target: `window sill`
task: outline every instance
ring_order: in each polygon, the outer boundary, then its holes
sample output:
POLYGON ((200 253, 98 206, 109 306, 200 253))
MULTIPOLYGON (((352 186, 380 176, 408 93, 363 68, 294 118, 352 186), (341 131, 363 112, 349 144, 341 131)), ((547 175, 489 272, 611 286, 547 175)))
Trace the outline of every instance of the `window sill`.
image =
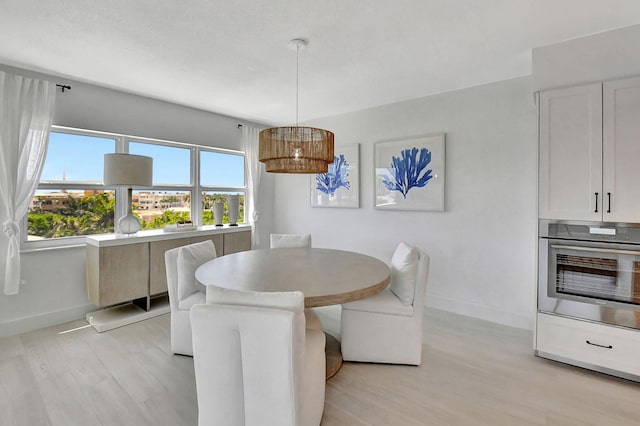
POLYGON ((55 250, 85 248, 86 246, 86 241, 84 237, 80 238, 74 238, 72 242, 65 242, 61 245, 59 241, 52 242, 53 244, 48 244, 49 242, 45 243, 41 241, 35 242, 30 242, 24 243, 20 250, 20 254, 55 250))
POLYGON ((205 225, 186 231, 166 232, 161 229, 141 231, 133 235, 115 234, 100 234, 77 237, 73 237, 32 241, 23 242, 20 252, 25 253, 76 248, 85 248, 87 244, 101 247, 106 246, 128 244, 157 240, 223 233, 246 231, 251 229, 250 223, 239 223, 238 226, 230 226, 225 224, 222 228, 214 225, 205 225))
POLYGON ((85 247, 86 245, 86 236, 76 236, 72 237, 54 238, 23 241, 20 248, 21 253, 33 252, 45 250, 85 247))
POLYGON ((221 227, 217 227, 214 225, 206 225, 185 231, 171 232, 166 232, 161 229, 141 231, 133 235, 113 234, 104 234, 91 236, 87 236, 87 244, 98 247, 116 246, 121 245, 150 242, 150 241, 167 240, 179 238, 186 238, 196 236, 219 234, 238 232, 251 230, 251 225, 248 223, 241 223, 236 226, 225 225, 221 227))

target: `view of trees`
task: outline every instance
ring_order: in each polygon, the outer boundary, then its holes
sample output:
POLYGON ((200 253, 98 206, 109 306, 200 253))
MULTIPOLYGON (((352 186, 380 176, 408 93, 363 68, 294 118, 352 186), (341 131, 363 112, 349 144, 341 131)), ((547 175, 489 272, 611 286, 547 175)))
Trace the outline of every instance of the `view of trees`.
POLYGON ((30 210, 28 214, 28 234, 45 238, 53 238, 114 232, 114 219, 115 199, 109 194, 103 193, 75 198, 70 195, 60 208, 50 211, 46 211, 38 208, 30 210))
POLYGON ((168 224, 174 224, 180 221, 190 221, 190 216, 189 212, 183 211, 178 212, 171 210, 165 210, 161 215, 156 217, 148 222, 143 221, 134 211, 134 213, 141 221, 141 230, 150 229, 159 229, 163 227, 168 224))
MULTIPOLYGON (((78 198, 70 195, 59 208, 51 210, 45 210, 41 208, 32 208, 28 214, 28 235, 46 238, 55 238, 106 233, 114 233, 114 225, 115 198, 108 193, 88 195, 78 198)), ((141 220, 141 229, 159 229, 168 224, 191 220, 189 212, 166 209, 160 215, 147 222, 141 220)), ((215 201, 226 202, 226 194, 206 193, 203 197, 203 225, 214 224, 213 215, 211 209, 215 201)), ((244 218, 244 196, 240 195, 239 217, 244 218)), ((228 223, 228 216, 226 212, 222 223, 228 223)), ((174 202, 171 197, 167 197, 167 204, 174 202)))
MULTIPOLYGON (((214 202, 222 202, 226 204, 227 199, 226 194, 212 193, 203 193, 203 215, 202 217, 203 225, 211 225, 215 223, 212 210, 214 202)), ((239 197, 239 217, 241 221, 244 216, 244 195, 241 194, 239 197)), ((225 212, 223 218, 223 223, 229 223, 228 212, 225 207, 225 212)))

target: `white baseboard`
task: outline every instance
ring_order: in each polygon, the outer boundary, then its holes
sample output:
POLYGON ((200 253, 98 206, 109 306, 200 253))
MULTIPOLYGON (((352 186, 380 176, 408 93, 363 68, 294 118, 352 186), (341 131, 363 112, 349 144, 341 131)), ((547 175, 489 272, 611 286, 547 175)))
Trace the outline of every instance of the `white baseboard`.
POLYGON ((27 317, 18 318, 0 322, 0 338, 7 337, 67 322, 85 318, 85 316, 88 312, 95 311, 96 307, 90 304, 39 314, 27 317))
POLYGON ((534 317, 535 313, 531 311, 530 315, 523 313, 509 312, 507 307, 503 310, 488 306, 465 301, 456 300, 438 295, 428 294, 426 302, 426 306, 433 308, 451 312, 492 322, 508 326, 529 330, 533 330, 534 326, 534 317))
POLYGON ((128 303, 123 305, 113 307, 92 312, 86 314, 86 319, 91 326, 98 332, 103 332, 131 324, 161 315, 166 314, 170 312, 170 306, 168 297, 158 299, 153 302, 149 311, 146 311, 132 303, 128 303))

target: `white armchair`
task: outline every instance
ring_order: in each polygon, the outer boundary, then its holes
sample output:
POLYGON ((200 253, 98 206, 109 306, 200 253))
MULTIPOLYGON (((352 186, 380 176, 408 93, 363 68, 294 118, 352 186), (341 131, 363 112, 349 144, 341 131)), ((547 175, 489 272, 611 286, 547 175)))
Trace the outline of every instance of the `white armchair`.
POLYGON ((206 293, 205 287, 195 280, 195 270, 206 261, 216 258, 215 246, 211 240, 167 250, 165 254, 165 263, 170 306, 171 324, 171 349, 174 354, 193 356, 191 327, 189 313, 192 305, 205 303, 206 293))
POLYGON ((421 361, 423 318, 426 288, 429 266, 429 256, 419 249, 400 243, 394 253, 391 263, 391 283, 385 290, 373 296, 342 305, 341 324, 341 347, 343 359, 347 361, 374 362, 398 364, 420 365, 421 361))
POLYGON ((208 287, 207 304, 194 306, 191 312, 199 426, 217 425, 240 426, 319 426, 324 408, 325 380, 325 336, 321 331, 305 329, 304 296, 301 292, 273 293, 247 292, 208 287))
POLYGON ((311 248, 311 234, 270 234, 270 248, 311 248))

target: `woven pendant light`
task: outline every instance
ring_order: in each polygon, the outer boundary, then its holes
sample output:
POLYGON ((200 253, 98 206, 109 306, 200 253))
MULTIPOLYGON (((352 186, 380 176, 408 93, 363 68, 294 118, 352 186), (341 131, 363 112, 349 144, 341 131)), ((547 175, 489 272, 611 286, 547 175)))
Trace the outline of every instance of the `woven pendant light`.
POLYGON ((307 45, 307 41, 300 39, 295 39, 290 41, 296 48, 296 126, 291 126, 270 128, 259 132, 259 161, 263 162, 267 172, 284 173, 327 173, 329 164, 334 162, 334 134, 327 130, 310 127, 298 127, 298 63, 300 49, 307 45))

